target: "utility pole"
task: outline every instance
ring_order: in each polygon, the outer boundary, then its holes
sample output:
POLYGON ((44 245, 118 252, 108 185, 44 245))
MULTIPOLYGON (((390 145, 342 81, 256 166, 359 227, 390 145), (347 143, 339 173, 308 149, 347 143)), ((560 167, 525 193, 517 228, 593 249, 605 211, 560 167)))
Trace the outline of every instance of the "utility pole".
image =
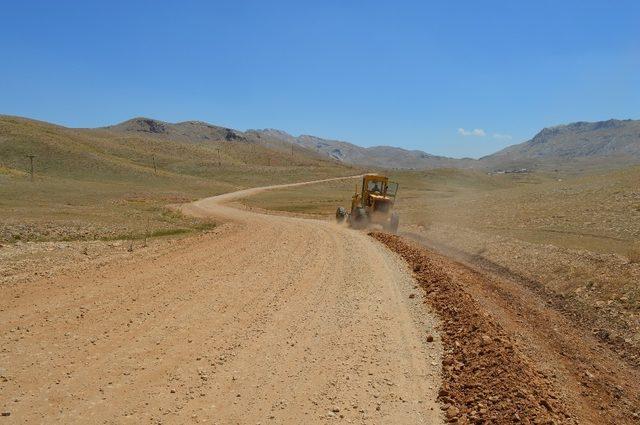
POLYGON ((221 166, 220 151, 220 147, 217 147, 218 164, 219 168, 221 166))
POLYGON ((33 183, 34 179, 34 165, 33 161, 35 156, 36 155, 30 154, 26 156, 30 159, 30 179, 33 183))
POLYGON ((294 145, 293 141, 291 144, 291 157, 293 157, 294 145))
POLYGON ((157 174, 157 167, 155 153, 153 156, 153 162, 154 174, 158 175, 157 174))

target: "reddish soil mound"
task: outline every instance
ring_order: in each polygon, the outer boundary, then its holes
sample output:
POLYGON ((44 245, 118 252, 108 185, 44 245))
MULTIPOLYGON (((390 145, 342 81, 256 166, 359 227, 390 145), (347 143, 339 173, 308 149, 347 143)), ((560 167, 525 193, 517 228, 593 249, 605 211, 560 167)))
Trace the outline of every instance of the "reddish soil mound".
POLYGON ((550 382, 518 349, 504 330, 482 311, 474 299, 437 264, 430 259, 426 250, 392 235, 375 232, 370 234, 401 255, 413 268, 417 280, 426 292, 426 301, 439 314, 442 321, 441 335, 445 351, 443 358, 443 385, 438 395, 448 421, 462 424, 469 423, 576 423, 550 382))

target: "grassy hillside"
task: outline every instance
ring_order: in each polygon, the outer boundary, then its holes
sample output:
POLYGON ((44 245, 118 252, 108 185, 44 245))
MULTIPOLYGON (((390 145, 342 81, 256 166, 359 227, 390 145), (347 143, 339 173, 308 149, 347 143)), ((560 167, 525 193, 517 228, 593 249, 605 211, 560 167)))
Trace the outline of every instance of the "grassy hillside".
POLYGON ((286 152, 268 148, 248 141, 209 140, 205 143, 195 143, 142 133, 124 133, 106 129, 71 129, 17 117, 0 116, 0 241, 93 238, 139 237, 147 232, 165 233, 186 231, 199 224, 167 212, 165 205, 247 187, 351 174, 357 171, 333 162, 319 159, 311 152, 301 149, 286 152), (35 180, 30 182, 28 155, 34 155, 35 180))

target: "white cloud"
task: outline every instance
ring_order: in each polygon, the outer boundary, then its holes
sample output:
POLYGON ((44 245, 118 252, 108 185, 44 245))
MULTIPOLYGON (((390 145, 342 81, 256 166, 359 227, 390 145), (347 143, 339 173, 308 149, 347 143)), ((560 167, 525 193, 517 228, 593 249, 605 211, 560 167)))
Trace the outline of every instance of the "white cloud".
POLYGON ((458 128, 458 133, 463 136, 473 136, 482 137, 486 136, 486 132, 482 129, 466 130, 463 128, 458 128))
POLYGON ((508 134, 493 133, 493 138, 501 140, 511 140, 512 138, 512 136, 508 134))

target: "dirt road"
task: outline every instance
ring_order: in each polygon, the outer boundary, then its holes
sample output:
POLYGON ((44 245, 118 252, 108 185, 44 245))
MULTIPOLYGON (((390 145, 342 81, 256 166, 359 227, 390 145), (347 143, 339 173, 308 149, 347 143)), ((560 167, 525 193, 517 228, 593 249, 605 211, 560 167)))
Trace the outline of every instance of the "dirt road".
POLYGON ((257 214, 222 204, 258 191, 250 190, 202 200, 183 208, 188 213, 218 217, 226 223, 207 235, 183 241, 181 249, 105 264, 87 272, 68 273, 25 285, 0 285, 0 410, 8 415, 0 417, 0 423, 295 423, 441 423, 441 412, 435 400, 440 382, 441 346, 437 334, 434 343, 425 343, 425 333, 434 333, 435 318, 426 312, 419 297, 409 297, 416 290, 407 266, 378 242, 360 233, 322 221, 257 214))

